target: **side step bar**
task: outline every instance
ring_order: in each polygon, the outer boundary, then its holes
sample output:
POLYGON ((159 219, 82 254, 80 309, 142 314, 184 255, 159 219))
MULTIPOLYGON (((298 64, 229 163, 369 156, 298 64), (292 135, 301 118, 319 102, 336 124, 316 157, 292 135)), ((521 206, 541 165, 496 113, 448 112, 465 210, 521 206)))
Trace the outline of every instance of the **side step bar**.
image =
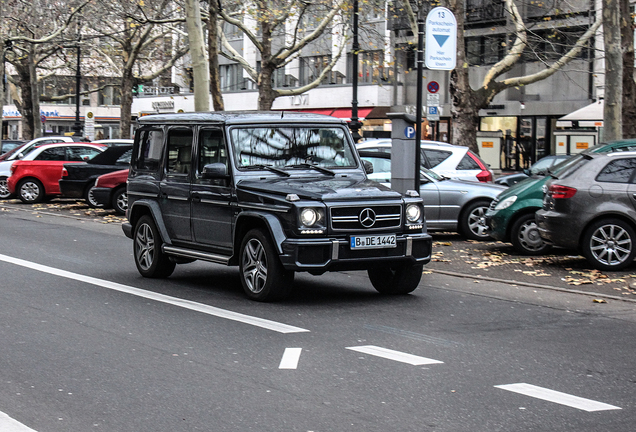
POLYGON ((162 251, 166 254, 184 258, 197 259, 221 264, 228 265, 230 258, 229 256, 220 255, 188 249, 163 244, 162 251))

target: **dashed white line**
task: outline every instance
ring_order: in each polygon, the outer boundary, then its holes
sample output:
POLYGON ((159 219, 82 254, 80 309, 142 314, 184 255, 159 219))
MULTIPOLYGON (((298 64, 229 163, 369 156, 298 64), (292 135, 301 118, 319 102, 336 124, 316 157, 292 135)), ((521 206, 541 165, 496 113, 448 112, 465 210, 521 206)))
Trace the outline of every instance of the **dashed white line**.
POLYGON ((75 273, 39 264, 0 254, 0 260, 34 270, 82 282, 129 294, 172 305, 239 322, 281 333, 290 333, 309 332, 309 330, 273 321, 226 310, 207 305, 148 291, 109 281, 75 273))
POLYGON ((552 402, 590 412, 597 411, 622 409, 605 403, 595 401, 548 389, 525 383, 515 383, 517 384, 499 385, 494 386, 497 388, 552 402))
POLYGON ((349 347, 345 348, 347 349, 371 355, 396 361, 414 365, 439 364, 444 363, 441 361, 435 360, 406 353, 376 346, 368 345, 367 346, 349 347))
POLYGON ((6 414, 4 412, 0 412, 0 431, 5 432, 36 432, 35 430, 30 428, 10 417, 6 414))
POLYGON ((279 369, 297 369, 298 364, 301 354, 302 348, 286 348, 280 363, 279 369))

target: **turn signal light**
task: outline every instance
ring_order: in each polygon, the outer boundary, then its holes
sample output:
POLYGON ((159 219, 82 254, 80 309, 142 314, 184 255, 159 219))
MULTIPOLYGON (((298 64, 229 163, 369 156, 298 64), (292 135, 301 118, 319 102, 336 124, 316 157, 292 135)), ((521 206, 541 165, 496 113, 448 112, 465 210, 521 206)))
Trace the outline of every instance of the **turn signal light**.
POLYGON ((565 199, 573 197, 577 191, 577 189, 570 187, 559 185, 551 185, 548 189, 548 195, 555 199, 565 199))
POLYGON ((66 168, 63 168, 62 171, 62 177, 66 177, 68 176, 68 172, 66 168))

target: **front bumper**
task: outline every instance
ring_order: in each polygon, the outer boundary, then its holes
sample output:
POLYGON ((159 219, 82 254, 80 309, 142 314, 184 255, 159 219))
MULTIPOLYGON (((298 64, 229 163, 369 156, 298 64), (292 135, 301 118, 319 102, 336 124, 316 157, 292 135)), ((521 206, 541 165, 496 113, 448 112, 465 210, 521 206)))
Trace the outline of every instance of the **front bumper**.
POLYGON ((352 250, 347 238, 335 239, 287 239, 282 244, 283 253, 280 257, 283 265, 287 270, 302 271, 318 274, 330 271, 355 270, 365 270, 373 267, 381 263, 399 262, 417 264, 425 264, 430 261, 432 249, 432 239, 430 235, 424 233, 397 235, 396 248, 372 249, 352 250))
POLYGON ((111 208, 111 194, 113 190, 112 188, 93 188, 93 197, 96 203, 100 205, 104 206, 104 208, 111 208))
POLYGON ((538 210, 535 214, 535 218, 540 236, 547 243, 564 248, 577 249, 579 245, 580 235, 581 230, 574 222, 572 216, 552 211, 542 210, 538 210))
POLYGON ((488 227, 488 235, 494 239, 500 241, 507 241, 507 225, 510 218, 506 216, 506 212, 497 211, 493 212, 489 210, 485 215, 486 224, 488 227))

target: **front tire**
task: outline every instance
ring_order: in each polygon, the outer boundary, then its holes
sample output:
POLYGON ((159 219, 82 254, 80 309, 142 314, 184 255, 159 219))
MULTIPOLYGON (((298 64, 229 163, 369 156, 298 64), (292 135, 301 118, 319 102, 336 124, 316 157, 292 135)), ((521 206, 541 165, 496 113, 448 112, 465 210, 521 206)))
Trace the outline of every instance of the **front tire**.
POLYGON ((12 197, 14 195, 9 192, 7 180, 9 179, 6 177, 0 177, 0 199, 8 199, 12 197))
POLYGON ((126 187, 121 187, 113 193, 112 201, 111 204, 116 213, 120 215, 125 215, 126 211, 127 211, 128 205, 127 192, 126 187))
POLYGON ((463 210, 459 221, 460 231, 466 238, 474 240, 486 240, 491 238, 488 234, 488 227, 486 223, 485 216, 486 212, 489 208, 490 202, 485 200, 481 200, 472 203, 463 210))
POLYGON ((547 244, 540 236, 536 222, 534 213, 522 215, 514 224, 511 229, 511 241, 516 251, 522 254, 535 256, 544 254, 546 252, 551 249, 551 245, 547 244))
POLYGON ((632 263, 636 254, 636 233, 630 225, 619 219, 604 219, 595 223, 588 228, 583 235, 582 242, 582 252, 586 259, 597 269, 611 271, 624 269, 632 263))
POLYGON ((96 187, 93 185, 88 187, 87 187, 84 194, 84 198, 88 205, 92 208, 99 208, 103 207, 103 205, 97 202, 94 197, 93 190, 96 187))
POLYGON ((17 187, 18 196, 23 203, 30 204, 38 203, 43 201, 45 197, 45 192, 44 188, 42 184, 39 180, 35 179, 25 179, 20 181, 17 187))
POLYGON ((285 270, 268 236, 260 229, 252 229, 244 236, 240 249, 240 262, 239 266, 242 285, 246 294, 250 299, 264 302, 277 300, 285 298, 291 293, 294 276, 294 272, 285 270))
POLYGON ((170 260, 168 256, 161 251, 162 241, 158 230, 152 216, 145 215, 140 218, 135 227, 133 238, 133 252, 136 266, 140 274, 145 277, 152 278, 168 278, 173 272, 177 263, 170 260))
POLYGON ((379 293, 389 295, 402 295, 410 293, 418 287, 423 271, 423 265, 419 264, 399 264, 390 266, 378 266, 367 270, 368 276, 373 286, 379 293))

